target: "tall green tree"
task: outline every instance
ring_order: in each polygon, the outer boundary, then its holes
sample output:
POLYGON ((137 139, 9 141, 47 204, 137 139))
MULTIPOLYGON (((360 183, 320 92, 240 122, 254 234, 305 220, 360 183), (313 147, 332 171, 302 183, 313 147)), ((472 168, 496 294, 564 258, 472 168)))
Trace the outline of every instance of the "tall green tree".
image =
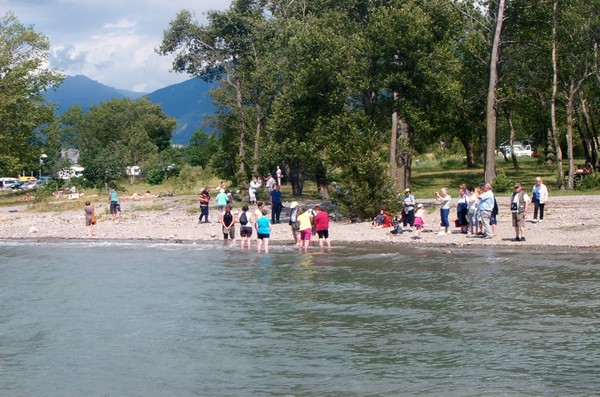
POLYGON ((80 150, 80 164, 85 167, 84 174, 88 180, 97 185, 105 184, 106 188, 111 181, 123 175, 127 166, 144 166, 154 158, 156 154, 169 148, 171 136, 176 125, 176 120, 164 114, 160 105, 153 104, 146 98, 141 98, 135 101, 128 99, 113 99, 92 107, 83 115, 76 117, 76 108, 69 119, 72 124, 65 127, 78 130, 78 146, 80 150))
POLYGON ((48 39, 30 26, 24 26, 10 11, 0 18, 0 173, 14 175, 27 163, 36 163, 40 153, 36 129, 53 121, 53 108, 42 98, 42 92, 59 84, 64 77, 58 72, 46 67, 50 47, 48 39))

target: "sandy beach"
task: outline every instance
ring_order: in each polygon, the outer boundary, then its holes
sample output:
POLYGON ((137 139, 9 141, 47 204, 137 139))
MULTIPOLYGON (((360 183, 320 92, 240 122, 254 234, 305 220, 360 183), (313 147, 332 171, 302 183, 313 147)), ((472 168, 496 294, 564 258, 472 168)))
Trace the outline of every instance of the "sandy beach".
MULTIPOLYGON (((353 243, 393 245, 398 244, 447 247, 482 247, 489 246, 526 247, 530 250, 542 250, 554 248, 596 250, 600 248, 599 233, 600 219, 594 214, 600 203, 600 196, 585 196, 551 197, 546 206, 544 222, 533 223, 533 205, 527 213, 526 242, 511 241, 514 237, 508 197, 497 197, 500 210, 498 221, 497 236, 492 239, 487 239, 461 234, 457 228, 451 228, 452 233, 438 236, 440 218, 438 206, 434 207, 433 200, 416 200, 431 208, 426 217, 426 230, 420 240, 413 239, 414 232, 406 232, 400 235, 392 235, 389 229, 373 229, 369 222, 352 223, 344 221, 332 222, 330 226, 330 235, 333 246, 353 243)), ((216 208, 210 208, 211 224, 198 224, 198 204, 192 204, 193 196, 156 197, 135 201, 122 201, 123 215, 116 221, 110 221, 108 204, 104 201, 93 203, 99 216, 92 240, 147 240, 168 241, 176 243, 199 243, 205 241, 223 241, 216 208)), ((85 198, 80 198, 81 211, 39 212, 26 205, 0 208, 0 239, 21 239, 39 241, 80 239, 88 241, 83 212, 85 198)), ((281 224, 273 225, 271 244, 293 244, 286 211, 283 212, 281 224)), ((454 198, 450 217, 451 223, 456 217, 456 200, 454 198)), ((284 202, 284 208, 289 207, 290 201, 284 202)), ((318 203, 312 202, 302 204, 310 206, 318 203)), ((238 223, 235 235, 240 235, 238 223)), ((241 204, 235 204, 238 211, 241 204)))

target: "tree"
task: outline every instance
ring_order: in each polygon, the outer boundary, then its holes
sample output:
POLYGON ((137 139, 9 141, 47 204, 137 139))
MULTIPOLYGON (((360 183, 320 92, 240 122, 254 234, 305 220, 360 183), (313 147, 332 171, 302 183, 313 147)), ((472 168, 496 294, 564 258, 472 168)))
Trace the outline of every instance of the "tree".
POLYGON ((46 37, 34 31, 32 26, 27 27, 21 24, 13 14, 9 12, 0 19, 0 173, 5 174, 15 174, 28 162, 36 163, 41 151, 35 147, 39 144, 35 134, 36 129, 51 122, 53 118, 53 109, 42 97, 42 92, 59 84, 63 78, 61 74, 54 70, 45 67, 49 51, 49 41, 46 37))
POLYGON ((146 98, 141 98, 135 101, 128 99, 113 99, 92 107, 88 112, 80 117, 76 117, 76 113, 71 110, 69 119, 73 124, 65 127, 78 130, 78 140, 77 145, 80 150, 80 164, 85 167, 84 174, 88 180, 97 185, 104 184, 106 188, 112 180, 121 176, 127 166, 137 165, 142 167, 153 160, 156 154, 169 148, 169 143, 176 124, 176 120, 163 114, 161 106, 153 104, 146 98))
POLYGON ((486 149, 484 179, 490 183, 496 178, 496 137, 498 108, 496 91, 498 82, 498 66, 500 59, 501 35, 504 20, 505 0, 499 0, 494 16, 494 26, 492 40, 492 46, 489 63, 489 80, 486 113, 487 134, 486 135, 486 149))

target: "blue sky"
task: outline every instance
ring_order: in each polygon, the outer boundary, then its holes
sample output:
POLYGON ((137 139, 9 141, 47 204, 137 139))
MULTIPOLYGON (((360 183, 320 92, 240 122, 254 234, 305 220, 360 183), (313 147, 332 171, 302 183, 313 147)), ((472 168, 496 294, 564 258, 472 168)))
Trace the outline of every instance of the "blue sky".
POLYGON ((179 11, 186 9, 194 12, 198 21, 205 22, 204 12, 212 9, 223 10, 229 7, 231 0, 0 0, 0 12, 3 16, 8 11, 12 11, 22 24, 34 26, 36 31, 48 37, 51 43, 50 66, 58 69, 69 75, 84 75, 99 82, 116 88, 144 92, 151 92, 157 89, 189 79, 189 75, 170 73, 172 58, 157 55, 154 50, 160 45, 163 33, 179 11))

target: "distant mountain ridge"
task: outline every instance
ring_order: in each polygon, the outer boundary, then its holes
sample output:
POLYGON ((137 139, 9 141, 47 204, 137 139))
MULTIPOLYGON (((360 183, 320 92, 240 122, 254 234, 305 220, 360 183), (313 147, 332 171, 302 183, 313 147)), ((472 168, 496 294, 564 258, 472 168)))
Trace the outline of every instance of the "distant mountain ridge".
POLYGON ((207 83, 200 79, 195 78, 157 90, 149 94, 113 88, 93 80, 85 76, 67 76, 64 81, 58 88, 44 93, 45 99, 57 105, 57 114, 63 114, 70 106, 79 105, 85 113, 90 107, 112 99, 119 99, 128 98, 135 100, 145 96, 153 103, 162 105, 165 114, 177 119, 178 124, 172 138, 172 144, 188 144, 193 134, 200 129, 210 130, 205 127, 205 117, 213 114, 216 108, 213 104, 209 91, 214 87, 214 83, 207 83))

